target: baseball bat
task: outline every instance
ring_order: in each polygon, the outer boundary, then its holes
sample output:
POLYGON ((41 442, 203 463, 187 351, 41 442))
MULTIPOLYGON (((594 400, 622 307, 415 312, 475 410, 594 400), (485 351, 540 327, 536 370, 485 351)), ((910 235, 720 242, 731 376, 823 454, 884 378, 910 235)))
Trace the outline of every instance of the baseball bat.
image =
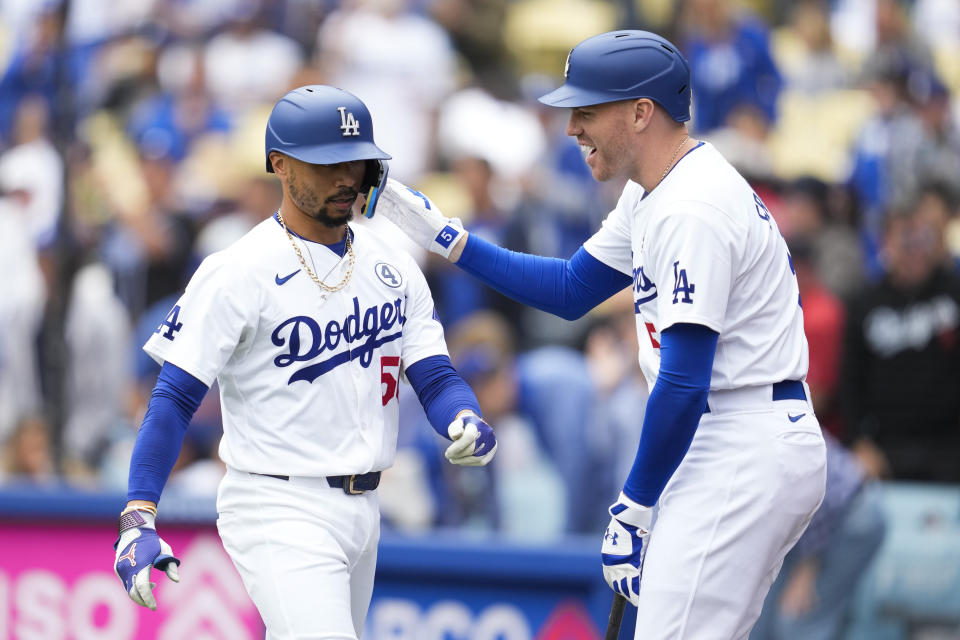
POLYGON ((615 594, 613 598, 611 609, 605 634, 603 640, 618 640, 619 635, 626 602, 626 598, 619 594, 615 594))

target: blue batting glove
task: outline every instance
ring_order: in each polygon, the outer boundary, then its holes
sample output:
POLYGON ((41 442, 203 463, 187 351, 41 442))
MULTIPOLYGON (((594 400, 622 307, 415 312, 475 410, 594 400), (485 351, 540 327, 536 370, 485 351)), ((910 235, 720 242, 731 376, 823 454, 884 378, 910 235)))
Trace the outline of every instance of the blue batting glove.
POLYGON ((131 511, 121 516, 118 540, 113 544, 116 551, 115 564, 115 572, 122 582, 130 598, 137 604, 155 611, 156 603, 152 591, 157 584, 150 582, 151 567, 155 567, 165 572, 169 579, 179 583, 178 567, 181 561, 174 556, 171 547, 159 537, 155 529, 155 515, 145 511, 131 511))
POLYGON ((623 596, 635 606, 639 604, 639 593, 643 564, 652 523, 652 508, 640 505, 621 492, 619 498, 608 510, 612 517, 605 533, 601 552, 604 578, 613 591, 623 596))
POLYGON ((496 455, 497 443, 493 429, 481 418, 471 412, 463 414, 448 426, 448 434, 453 442, 445 451, 446 458, 453 464, 468 466, 484 466, 496 455))

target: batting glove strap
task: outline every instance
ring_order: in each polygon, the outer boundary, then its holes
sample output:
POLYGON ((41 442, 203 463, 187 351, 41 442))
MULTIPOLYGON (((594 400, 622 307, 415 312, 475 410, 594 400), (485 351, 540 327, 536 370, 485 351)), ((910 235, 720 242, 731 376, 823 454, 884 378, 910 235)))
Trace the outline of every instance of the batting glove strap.
POLYGON ((448 426, 448 434, 453 441, 444 454, 452 464, 467 466, 482 466, 487 464, 495 455, 497 448, 496 436, 492 428, 481 418, 472 412, 463 414, 448 426))
POLYGON ((617 501, 609 507, 608 512, 612 516, 621 522, 632 526, 644 531, 644 533, 649 532, 652 520, 652 508, 641 505, 630 499, 622 490, 617 501))
POLYGON ((154 527, 154 516, 147 511, 146 516, 136 509, 122 514, 118 523, 118 536, 128 529, 143 526, 154 527), (148 516, 150 519, 150 524, 146 521, 148 516))
POLYGON ((448 218, 423 194, 389 177, 385 185, 380 191, 375 210, 395 224, 417 244, 430 251, 448 258, 460 238, 465 233, 461 220, 448 218))

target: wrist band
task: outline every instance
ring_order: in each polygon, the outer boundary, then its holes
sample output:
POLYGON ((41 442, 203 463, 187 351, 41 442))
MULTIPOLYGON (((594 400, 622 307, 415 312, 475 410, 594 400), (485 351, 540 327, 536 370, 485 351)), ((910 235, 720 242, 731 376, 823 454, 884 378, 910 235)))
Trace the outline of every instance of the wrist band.
POLYGON ((134 506, 128 506, 121 512, 121 516, 130 512, 135 511, 144 511, 153 514, 156 518, 157 514, 157 508, 149 505, 136 505, 134 506))

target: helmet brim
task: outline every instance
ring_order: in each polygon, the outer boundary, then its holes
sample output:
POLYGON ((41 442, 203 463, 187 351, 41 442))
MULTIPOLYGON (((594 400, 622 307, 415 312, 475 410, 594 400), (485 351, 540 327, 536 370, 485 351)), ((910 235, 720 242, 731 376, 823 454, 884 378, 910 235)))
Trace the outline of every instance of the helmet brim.
POLYGON ((539 98, 539 102, 550 106, 561 107, 580 107, 618 101, 627 98, 611 95, 609 91, 600 92, 565 84, 539 98))
POLYGON ((320 145, 313 147, 299 147, 286 150, 277 150, 309 164, 322 164, 326 165, 361 160, 388 160, 393 158, 371 142, 359 141, 345 141, 341 143, 320 145))
POLYGON ((371 142, 362 141, 350 142, 345 141, 341 143, 320 145, 310 147, 306 146, 280 149, 272 147, 267 153, 266 169, 268 173, 274 173, 269 157, 270 152, 275 151, 309 164, 328 165, 360 160, 388 160, 393 158, 371 142))

